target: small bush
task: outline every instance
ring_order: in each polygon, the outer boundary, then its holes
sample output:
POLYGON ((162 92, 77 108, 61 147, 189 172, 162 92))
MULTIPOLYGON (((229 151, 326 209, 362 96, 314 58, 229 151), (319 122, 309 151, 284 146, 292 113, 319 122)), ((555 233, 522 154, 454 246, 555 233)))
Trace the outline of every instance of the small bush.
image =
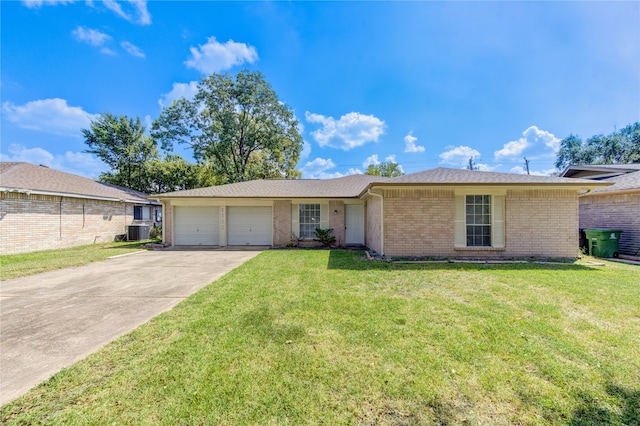
POLYGON ((320 242, 323 247, 328 247, 336 241, 336 236, 332 235, 333 229, 331 228, 326 229, 316 228, 315 231, 315 237, 313 241, 320 242))

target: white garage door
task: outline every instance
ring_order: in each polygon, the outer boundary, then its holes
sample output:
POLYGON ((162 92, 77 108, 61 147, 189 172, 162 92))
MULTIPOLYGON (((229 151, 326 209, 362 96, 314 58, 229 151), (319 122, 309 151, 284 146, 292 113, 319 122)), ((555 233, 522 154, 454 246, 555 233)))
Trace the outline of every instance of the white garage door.
POLYGON ((219 207, 174 207, 175 245, 219 245, 219 207))
POLYGON ((227 216, 228 228, 228 245, 272 245, 272 207, 229 207, 227 216))

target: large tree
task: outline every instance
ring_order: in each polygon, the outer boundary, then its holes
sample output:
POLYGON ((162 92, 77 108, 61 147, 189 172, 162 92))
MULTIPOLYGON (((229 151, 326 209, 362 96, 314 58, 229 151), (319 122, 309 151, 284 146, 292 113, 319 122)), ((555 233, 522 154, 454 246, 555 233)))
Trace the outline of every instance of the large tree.
POLYGON ((146 193, 159 193, 214 185, 218 183, 213 174, 212 167, 208 163, 196 164, 191 163, 176 155, 167 155, 161 159, 157 149, 157 142, 145 135, 145 129, 139 118, 131 118, 104 113, 90 123, 90 128, 81 130, 85 137, 85 141, 89 148, 85 152, 94 154, 110 167, 109 171, 100 175, 97 180, 107 183, 114 184, 146 193))
POLYGON ((635 163, 640 162, 640 122, 636 122, 625 127, 608 135, 595 135, 583 142, 581 138, 573 134, 562 140, 555 164, 558 169, 562 169, 569 165, 586 164, 598 164, 635 163))
POLYGON ((382 162, 376 165, 371 164, 366 168, 365 174, 375 176, 390 177, 388 178, 398 177, 404 175, 402 168, 398 163, 391 161, 387 162, 382 162))
POLYGON ((194 157, 198 162, 209 162, 220 183, 245 181, 260 178, 297 178, 301 173, 295 169, 302 145, 302 139, 298 130, 298 123, 291 109, 281 102, 261 73, 244 70, 233 77, 227 74, 214 74, 200 81, 197 92, 193 100, 181 98, 162 110, 160 117, 153 123, 151 136, 161 142, 164 149, 172 150, 175 143, 186 144, 192 148, 194 157))
POLYGON ((139 118, 133 119, 123 115, 118 117, 108 113, 103 113, 96 119, 90 122, 90 129, 81 129, 89 148, 85 152, 94 154, 111 168, 110 172, 101 175, 100 180, 125 187, 145 192, 146 188, 146 178, 144 174, 144 166, 150 161, 158 158, 157 143, 145 135, 145 129, 139 118))

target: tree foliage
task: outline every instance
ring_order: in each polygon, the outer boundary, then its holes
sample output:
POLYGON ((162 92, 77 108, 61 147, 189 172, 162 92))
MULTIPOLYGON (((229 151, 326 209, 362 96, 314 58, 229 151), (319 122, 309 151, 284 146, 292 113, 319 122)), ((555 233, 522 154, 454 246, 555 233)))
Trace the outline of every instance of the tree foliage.
POLYGON ((139 118, 129 118, 124 115, 117 117, 109 113, 104 113, 90 123, 90 129, 81 129, 89 148, 85 152, 94 154, 111 168, 111 172, 104 174, 104 181, 110 183, 144 192, 145 186, 144 167, 146 163, 158 157, 157 144, 145 135, 145 129, 139 118))
POLYGON ((562 169, 570 165, 585 164, 604 164, 627 163, 636 163, 640 162, 640 122, 636 122, 625 127, 608 135, 595 135, 591 137, 585 142, 578 136, 572 134, 562 140, 560 146, 555 165, 558 169, 562 169))
POLYGON ((123 116, 118 117, 105 112, 90 124, 90 129, 82 129, 86 144, 90 147, 84 152, 93 153, 110 167, 110 171, 100 175, 98 180, 104 182, 132 189, 146 193, 159 193, 214 185, 218 183, 209 164, 193 164, 176 155, 167 155, 161 159, 157 149, 157 142, 144 135, 146 129, 139 118, 134 119, 123 116))
POLYGON ((388 178, 398 177, 404 175, 402 168, 399 164, 395 162, 390 161, 388 162, 383 162, 377 165, 370 164, 366 169, 365 174, 375 176, 390 177, 388 178))
POLYGON ((199 162, 209 162, 220 183, 244 181, 261 178, 297 178, 301 174, 295 169, 303 142, 298 130, 298 123, 292 111, 281 102, 261 73, 244 70, 233 78, 227 74, 214 74, 200 81, 197 92, 193 100, 183 98, 164 108, 159 118, 153 122, 151 136, 162 143, 162 148, 172 150, 175 143, 186 144, 193 149, 194 158, 199 162))

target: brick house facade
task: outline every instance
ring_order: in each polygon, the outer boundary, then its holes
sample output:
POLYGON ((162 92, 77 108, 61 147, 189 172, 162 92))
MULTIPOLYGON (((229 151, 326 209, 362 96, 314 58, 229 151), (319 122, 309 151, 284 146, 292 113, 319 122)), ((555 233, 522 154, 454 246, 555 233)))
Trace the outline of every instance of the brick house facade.
POLYGON ((578 235, 578 192, 609 185, 593 181, 438 168, 391 179, 361 175, 325 180, 262 180, 163 194, 158 195, 166 213, 164 241, 176 245, 228 245, 232 241, 244 241, 246 245, 282 246, 298 243, 308 244, 313 238, 310 229, 332 227, 337 246, 361 245, 389 257, 407 256, 463 258, 561 257, 571 258, 579 256, 578 235))
POLYGON ((597 188, 579 196, 579 229, 600 228, 605 228, 621 230, 618 253, 622 256, 640 257, 640 164, 634 164, 584 165, 569 166, 563 171, 562 176, 572 178, 588 179, 600 182, 608 182, 610 186, 602 188, 597 188))
POLYGON ((140 225, 153 226, 161 216, 155 210, 160 208, 159 203, 148 200, 142 194, 110 185, 102 184, 89 179, 26 163, 0 163, 0 255, 71 247, 95 243, 114 241, 116 235, 126 234, 128 225, 140 225), (135 208, 146 209, 143 220, 134 220, 135 208))

